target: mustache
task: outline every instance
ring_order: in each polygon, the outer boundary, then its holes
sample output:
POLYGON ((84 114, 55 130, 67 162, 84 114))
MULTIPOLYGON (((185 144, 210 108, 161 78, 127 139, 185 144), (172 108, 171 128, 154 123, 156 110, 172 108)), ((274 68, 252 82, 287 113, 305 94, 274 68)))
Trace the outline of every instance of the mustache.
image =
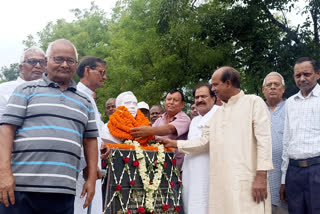
POLYGON ((195 105, 198 106, 202 104, 206 104, 206 103, 202 101, 200 102, 199 102, 195 105))

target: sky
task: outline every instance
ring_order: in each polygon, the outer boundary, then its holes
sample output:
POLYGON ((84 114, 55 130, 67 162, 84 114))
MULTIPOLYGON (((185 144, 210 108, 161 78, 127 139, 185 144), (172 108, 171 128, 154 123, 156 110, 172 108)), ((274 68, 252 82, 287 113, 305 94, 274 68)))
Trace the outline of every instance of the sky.
MULTIPOLYGON (((65 19, 71 22, 74 18, 70 10, 77 8, 81 9, 90 8, 91 2, 93 0, 56 0, 52 1, 40 0, 5 0, 1 1, 0 12, 0 25, 1 29, 0 38, 0 69, 3 65, 8 67, 11 63, 17 63, 25 47, 21 42, 26 39, 29 34, 36 36, 36 33, 44 29, 48 22, 52 21, 53 22, 59 19, 65 19)), ((106 12, 108 17, 110 17, 113 7, 115 6, 116 0, 94 0, 97 5, 106 12)), ((295 24, 300 17, 294 15, 291 16, 295 24)), ((303 1, 304 0, 299 0, 299 6, 303 1)))
MULTIPOLYGON (((21 42, 26 39, 28 35, 32 34, 34 36, 46 26, 48 22, 63 18, 70 22, 75 18, 69 10, 77 8, 81 9, 90 8, 91 2, 93 0, 56 0, 52 1, 40 0, 26 0, 28 1, 20 0, 1 1, 0 12, 0 25, 1 29, 0 38, 0 69, 3 65, 8 67, 11 63, 17 63, 25 47, 21 42)), ((110 17, 113 7, 115 6, 116 0, 95 0, 96 5, 97 5, 106 12, 108 17, 110 17)))

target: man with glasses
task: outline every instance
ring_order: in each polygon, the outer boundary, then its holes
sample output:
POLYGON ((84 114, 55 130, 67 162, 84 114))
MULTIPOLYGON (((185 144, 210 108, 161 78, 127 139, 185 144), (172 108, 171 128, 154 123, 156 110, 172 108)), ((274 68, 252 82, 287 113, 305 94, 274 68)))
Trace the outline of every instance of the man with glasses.
POLYGON ((47 58, 47 73, 44 73, 41 79, 25 83, 17 87, 9 100, 1 121, 0 138, 0 213, 18 214, 22 213, 27 214, 41 213, 52 214, 74 214, 74 202, 76 191, 76 182, 80 169, 80 159, 82 146, 88 169, 87 180, 82 189, 81 197, 86 197, 83 207, 87 207, 92 201, 95 191, 95 185, 97 177, 98 154, 97 139, 99 135, 95 120, 93 107, 86 95, 77 90, 75 83, 72 79, 76 71, 77 59, 77 50, 69 40, 59 39, 49 44, 46 54, 47 58))
MULTIPOLYGON (((78 90, 87 95, 93 106, 95 114, 96 123, 99 130, 99 136, 101 135, 102 128, 104 124, 101 120, 101 116, 96 105, 93 95, 96 89, 103 87, 103 83, 106 78, 106 62, 102 59, 92 56, 88 56, 81 59, 77 69, 77 73, 80 78, 80 81, 77 85, 77 90, 78 90)), ((85 159, 82 152, 81 161, 81 169, 85 169, 80 172, 77 182, 77 187, 75 203, 75 213, 80 214, 82 213, 85 214, 87 213, 87 208, 85 209, 82 208, 82 204, 84 203, 84 199, 80 197, 83 184, 84 185, 87 175, 85 174, 86 170, 86 164, 85 159)), ((96 185, 95 196, 91 204, 91 213, 102 213, 102 199, 101 180, 102 176, 100 172, 101 166, 101 161, 97 161, 99 162, 98 173, 98 180, 96 181, 96 185)), ((98 140, 98 148, 101 148, 101 138, 99 137, 98 140)))
POLYGON ((264 95, 266 99, 266 103, 271 116, 271 124, 272 146, 272 158, 274 169, 268 172, 269 174, 268 178, 270 186, 271 199, 272 207, 272 214, 286 214, 288 213, 286 205, 281 202, 280 198, 281 176, 282 153, 283 149, 282 143, 284 126, 285 116, 285 102, 282 97, 285 91, 285 83, 282 75, 277 72, 271 72, 264 78, 262 90, 264 95))
POLYGON ((9 98, 16 87, 26 81, 30 81, 38 79, 42 77, 42 75, 45 71, 47 62, 46 61, 45 54, 42 49, 34 46, 24 51, 20 59, 20 63, 19 67, 20 71, 20 77, 13 81, 7 82, 0 84, 0 92, 1 90, 0 99, 0 120, 1 122, 1 117, 5 110, 9 98))

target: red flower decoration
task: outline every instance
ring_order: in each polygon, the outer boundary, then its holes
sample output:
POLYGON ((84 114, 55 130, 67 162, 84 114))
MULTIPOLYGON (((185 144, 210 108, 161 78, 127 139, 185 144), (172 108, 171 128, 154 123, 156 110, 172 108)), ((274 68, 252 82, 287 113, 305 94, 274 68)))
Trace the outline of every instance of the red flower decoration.
POLYGON ((182 185, 182 181, 179 181, 178 184, 181 185, 182 185))
POLYGON ((180 212, 181 211, 181 207, 180 206, 176 206, 175 205, 174 210, 180 212))
POLYGON ((169 182, 171 188, 173 188, 175 184, 173 183, 175 182, 169 182))
POLYGON ((167 163, 165 162, 164 161, 163 167, 166 168, 168 167, 167 163))
POLYGON ((124 157, 123 160, 126 164, 129 163, 130 159, 129 157, 124 157))
POLYGON ((167 211, 168 211, 170 207, 169 204, 165 204, 162 206, 162 210, 167 211))
POLYGON ((157 163, 157 160, 155 160, 154 163, 157 163))
POLYGON ((150 180, 149 185, 152 185, 152 182, 150 180))
POLYGON ((126 213, 128 214, 131 214, 131 211, 129 210, 128 209, 126 213))
POLYGON ((103 161, 102 160, 101 166, 104 168, 108 165, 103 161))
POLYGON ((135 167, 138 167, 139 166, 139 162, 140 161, 137 160, 133 161, 132 165, 135 167))
POLYGON ((172 159, 172 161, 171 159, 172 165, 176 165, 176 159, 172 159))
POLYGON ((136 182, 132 180, 131 182, 130 180, 130 185, 133 186, 137 183, 136 182))
POLYGON ((118 184, 115 189, 115 191, 118 191, 122 189, 122 186, 119 184, 118 184))
POLYGON ((137 213, 145 214, 146 212, 144 208, 140 206, 140 208, 139 206, 137 211, 139 212, 137 213))

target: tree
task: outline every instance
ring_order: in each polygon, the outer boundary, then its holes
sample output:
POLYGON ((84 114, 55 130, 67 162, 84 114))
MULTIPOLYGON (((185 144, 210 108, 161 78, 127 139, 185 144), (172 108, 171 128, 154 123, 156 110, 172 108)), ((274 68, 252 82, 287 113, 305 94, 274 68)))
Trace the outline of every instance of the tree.
POLYGON ((12 63, 14 64, 10 64, 9 67, 5 66, 1 67, 0 71, 1 75, 1 79, 8 81, 11 81, 17 79, 17 78, 20 74, 19 64, 17 63, 12 63))

